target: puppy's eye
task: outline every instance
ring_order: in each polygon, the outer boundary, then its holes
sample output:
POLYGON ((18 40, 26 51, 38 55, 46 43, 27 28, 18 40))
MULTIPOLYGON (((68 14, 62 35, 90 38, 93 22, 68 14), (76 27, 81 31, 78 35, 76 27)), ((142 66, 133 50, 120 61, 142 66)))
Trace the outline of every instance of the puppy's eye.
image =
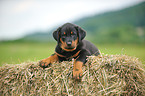
POLYGON ((66 32, 63 32, 62 35, 64 38, 66 36, 66 32))
POLYGON ((75 32, 71 32, 71 35, 74 36, 77 34, 75 32))

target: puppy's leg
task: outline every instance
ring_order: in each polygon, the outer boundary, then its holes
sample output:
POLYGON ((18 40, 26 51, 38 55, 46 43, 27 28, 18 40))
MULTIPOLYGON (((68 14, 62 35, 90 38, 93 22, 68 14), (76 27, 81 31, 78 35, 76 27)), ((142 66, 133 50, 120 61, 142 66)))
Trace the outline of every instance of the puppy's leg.
POLYGON ((90 55, 88 51, 84 50, 81 50, 81 51, 78 57, 75 61, 73 67, 73 78, 76 79, 80 79, 82 76, 82 70, 83 64, 85 64, 87 60, 86 59, 88 58, 86 57, 90 55))
POLYGON ((83 62, 81 61, 75 61, 73 67, 73 78, 76 79, 80 79, 82 76, 82 70, 83 62))
POLYGON ((39 65, 43 68, 44 68, 48 67, 51 63, 59 61, 59 58, 58 57, 55 53, 53 54, 47 58, 46 59, 42 59, 39 63, 39 65))

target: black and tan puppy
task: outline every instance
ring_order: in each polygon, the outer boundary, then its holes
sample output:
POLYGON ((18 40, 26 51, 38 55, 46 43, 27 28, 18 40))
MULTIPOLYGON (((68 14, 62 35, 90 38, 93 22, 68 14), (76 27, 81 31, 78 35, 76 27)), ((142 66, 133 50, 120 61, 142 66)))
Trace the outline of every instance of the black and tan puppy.
POLYGON ((75 59, 73 69, 73 78, 78 79, 82 76, 82 67, 86 62, 87 56, 93 55, 97 55, 96 56, 100 54, 98 49, 91 43, 89 41, 83 40, 85 38, 86 34, 86 33, 83 29, 76 25, 70 23, 66 23, 60 27, 55 31, 53 32, 53 36, 54 38, 58 43, 55 49, 55 53, 53 54, 49 57, 40 61, 39 63, 41 67, 45 68, 49 66, 50 64, 54 62, 59 61, 69 60, 73 58, 75 59))

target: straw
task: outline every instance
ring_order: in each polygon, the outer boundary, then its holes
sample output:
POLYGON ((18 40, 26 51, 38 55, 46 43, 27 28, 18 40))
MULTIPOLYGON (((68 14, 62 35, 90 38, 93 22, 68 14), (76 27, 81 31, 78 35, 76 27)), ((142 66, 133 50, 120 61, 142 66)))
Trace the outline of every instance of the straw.
POLYGON ((145 95, 145 72, 144 65, 137 59, 139 58, 132 57, 125 55, 104 55, 102 56, 92 56, 88 57, 88 61, 87 62, 83 68, 83 76, 81 80, 82 81, 79 81, 73 80, 72 74, 73 66, 73 61, 75 60, 70 61, 66 61, 59 63, 58 62, 51 65, 51 67, 44 69, 38 66, 38 63, 36 62, 25 63, 12 65, 11 64, 0 67, 0 96, 7 96, 11 95, 16 96, 27 96, 25 95, 34 96, 44 96, 42 95, 49 96, 55 95, 70 96, 91 96, 89 95, 98 96, 110 96, 114 95, 121 96, 119 95, 126 96, 141 96, 145 95))

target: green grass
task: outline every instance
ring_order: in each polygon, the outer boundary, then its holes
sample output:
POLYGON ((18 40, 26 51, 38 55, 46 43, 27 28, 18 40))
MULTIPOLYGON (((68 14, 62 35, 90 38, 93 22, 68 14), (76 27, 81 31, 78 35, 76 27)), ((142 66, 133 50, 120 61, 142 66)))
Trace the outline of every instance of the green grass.
MULTIPOLYGON (((55 49, 56 43, 30 43, 10 42, 6 42, 4 43, 0 43, 0 66, 7 63, 10 64, 18 64, 24 62, 35 61, 35 62, 40 60, 49 56, 53 53, 55 49)), ((134 44, 126 45, 106 44, 97 44, 96 46, 100 49, 101 53, 108 54, 113 54, 111 55, 120 54, 126 54, 130 56, 134 56, 139 58, 144 64, 145 62, 145 45, 132 45, 134 44)))
POLYGON ((53 44, 41 43, 43 44, 39 43, 1 43, 0 46, 0 63, 1 65, 6 63, 11 64, 16 64, 29 61, 35 61, 35 62, 39 60, 47 57, 54 52, 55 45, 52 43, 53 44))
POLYGON ((113 55, 118 54, 124 54, 135 57, 139 58, 140 61, 145 64, 145 45, 133 44, 105 44, 103 45, 98 45, 99 50, 100 48, 101 53, 112 55, 111 54, 113 55))

